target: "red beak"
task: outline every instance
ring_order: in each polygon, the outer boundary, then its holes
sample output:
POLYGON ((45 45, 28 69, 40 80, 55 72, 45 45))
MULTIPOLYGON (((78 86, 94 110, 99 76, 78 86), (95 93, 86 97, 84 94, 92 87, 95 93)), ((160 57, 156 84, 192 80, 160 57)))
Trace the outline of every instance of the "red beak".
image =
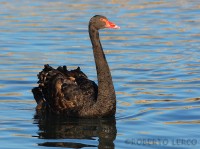
POLYGON ((107 20, 106 21, 106 26, 105 27, 107 28, 120 29, 120 27, 113 23, 107 20))

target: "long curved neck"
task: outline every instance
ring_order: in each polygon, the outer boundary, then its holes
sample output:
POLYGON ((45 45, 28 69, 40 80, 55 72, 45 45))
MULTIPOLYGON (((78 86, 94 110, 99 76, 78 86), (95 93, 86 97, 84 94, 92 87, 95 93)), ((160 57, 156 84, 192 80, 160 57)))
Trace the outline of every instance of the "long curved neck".
POLYGON ((116 110, 116 97, 114 87, 113 85, 112 78, 108 64, 102 48, 99 36, 99 33, 97 29, 91 25, 89 25, 89 32, 90 38, 93 48, 93 52, 96 66, 98 82, 98 93, 97 100, 96 104, 92 107, 90 109, 88 112, 88 116, 90 116, 90 113, 93 117, 97 116, 101 117, 102 116, 111 116, 115 114, 116 110))

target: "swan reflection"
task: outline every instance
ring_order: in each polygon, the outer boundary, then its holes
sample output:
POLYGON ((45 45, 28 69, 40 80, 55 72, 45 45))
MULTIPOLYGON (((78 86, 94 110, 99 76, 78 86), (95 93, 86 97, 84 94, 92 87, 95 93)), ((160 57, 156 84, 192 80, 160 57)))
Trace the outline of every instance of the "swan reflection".
POLYGON ((34 123, 38 125, 39 130, 38 131, 38 136, 36 136, 40 139, 44 139, 44 142, 40 143, 38 143, 39 146, 58 147, 79 148, 88 147, 109 148, 114 148, 114 139, 115 141, 117 131, 116 126, 116 122, 115 117, 108 118, 94 119, 90 119, 70 118, 58 117, 58 115, 53 115, 49 113, 44 113, 40 111, 35 114, 34 119, 34 123), (95 143, 91 144, 92 139, 93 140, 98 140, 98 144, 95 143))

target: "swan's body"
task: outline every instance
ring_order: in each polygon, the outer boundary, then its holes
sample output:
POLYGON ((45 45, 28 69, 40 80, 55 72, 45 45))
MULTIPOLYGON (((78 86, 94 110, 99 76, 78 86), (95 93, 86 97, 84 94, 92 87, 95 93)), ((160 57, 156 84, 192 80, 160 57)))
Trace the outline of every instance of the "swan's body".
POLYGON ((81 71, 79 67, 77 69, 69 71, 67 70, 66 66, 60 67, 55 69, 48 65, 45 65, 43 70, 38 74, 38 80, 39 86, 32 90, 36 101, 38 105, 37 105, 36 109, 43 109, 48 108, 53 112, 59 114, 63 114, 72 117, 104 117, 111 116, 115 115, 116 109, 116 97, 111 75, 99 38, 99 34, 98 30, 105 28, 119 28, 118 26, 108 21, 106 17, 97 15, 92 17, 89 23, 89 33, 91 41, 93 48, 94 57, 96 66, 98 81, 98 87, 93 81, 89 80, 85 74, 81 71))

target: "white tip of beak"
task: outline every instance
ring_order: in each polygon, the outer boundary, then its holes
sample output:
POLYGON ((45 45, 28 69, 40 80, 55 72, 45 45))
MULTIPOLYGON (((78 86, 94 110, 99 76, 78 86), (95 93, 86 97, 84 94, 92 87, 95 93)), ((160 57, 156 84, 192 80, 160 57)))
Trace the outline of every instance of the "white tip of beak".
POLYGON ((116 25, 112 28, 116 29, 120 29, 120 27, 116 25))

